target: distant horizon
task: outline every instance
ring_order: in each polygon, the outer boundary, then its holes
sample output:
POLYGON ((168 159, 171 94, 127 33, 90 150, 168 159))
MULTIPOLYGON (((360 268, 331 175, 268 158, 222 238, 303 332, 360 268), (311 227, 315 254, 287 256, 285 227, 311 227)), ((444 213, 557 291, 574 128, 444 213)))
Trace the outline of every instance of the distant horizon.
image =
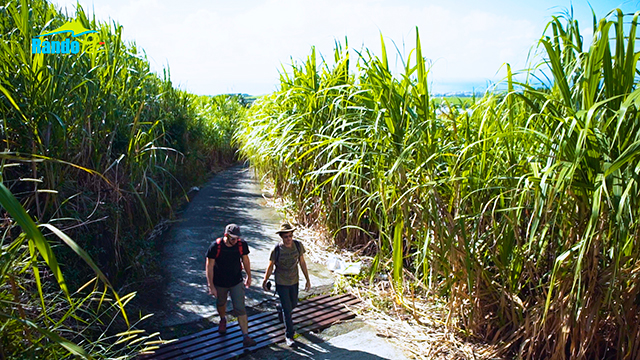
MULTIPOLYGON (((506 85, 502 86, 498 83, 494 83, 487 79, 485 81, 479 80, 471 81, 460 80, 445 82, 431 83, 428 90, 431 96, 469 96, 483 94, 490 88, 498 84, 498 88, 506 88, 506 85)), ((215 94, 209 94, 206 96, 229 95, 245 95, 253 97, 258 97, 268 95, 274 92, 266 92, 268 93, 255 94, 244 92, 230 92, 215 94)), ((537 84, 541 86, 543 84, 537 84)))

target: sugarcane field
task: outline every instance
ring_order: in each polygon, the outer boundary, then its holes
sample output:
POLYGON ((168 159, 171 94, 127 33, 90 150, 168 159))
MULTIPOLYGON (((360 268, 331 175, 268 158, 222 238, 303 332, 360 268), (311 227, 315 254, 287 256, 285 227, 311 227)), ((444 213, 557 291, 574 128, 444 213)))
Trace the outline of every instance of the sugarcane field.
POLYGON ((409 0, 254 0, 235 2, 190 0, 178 4, 164 0, 0 0, 0 207, 0 359, 291 359, 640 360, 640 50, 635 48, 640 2, 544 0, 538 2, 409 0))

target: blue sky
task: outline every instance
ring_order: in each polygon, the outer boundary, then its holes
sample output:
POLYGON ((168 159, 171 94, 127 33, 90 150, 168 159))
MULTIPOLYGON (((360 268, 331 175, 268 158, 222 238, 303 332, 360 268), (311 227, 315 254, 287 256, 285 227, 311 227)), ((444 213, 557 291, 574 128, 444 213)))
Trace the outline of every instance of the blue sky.
MULTIPOLYGON (((168 65, 174 85, 196 94, 245 93, 260 95, 276 90, 281 65, 306 58, 312 45, 327 58, 332 58, 334 42, 347 37, 351 48, 359 50, 363 45, 376 54, 380 54, 380 32, 384 36, 391 62, 397 58, 394 42, 405 58, 415 46, 415 27, 419 28, 424 56, 432 62, 429 78, 434 92, 461 91, 484 87, 488 82, 500 80, 504 75, 504 63, 510 63, 513 69, 525 68, 529 51, 540 37, 551 16, 558 15, 573 6, 575 18, 580 22, 585 39, 590 39, 592 18, 589 3, 600 18, 618 6, 628 13, 640 10, 640 0, 599 1, 565 0, 510 1, 502 0, 489 1, 349 0, 184 0, 179 2, 160 0, 78 0, 82 6, 101 20, 114 20, 124 26, 123 35, 126 40, 133 41, 146 52, 153 70, 159 72, 168 65)), ((53 0, 54 4, 64 7, 72 14, 76 0, 53 0)))

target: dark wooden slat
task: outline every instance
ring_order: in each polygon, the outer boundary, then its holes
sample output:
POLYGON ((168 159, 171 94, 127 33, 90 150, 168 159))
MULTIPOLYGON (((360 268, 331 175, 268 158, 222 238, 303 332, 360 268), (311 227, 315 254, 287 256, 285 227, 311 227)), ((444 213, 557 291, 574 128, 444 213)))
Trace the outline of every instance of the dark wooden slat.
MULTIPOLYGON (((217 334, 217 327, 205 330, 198 333, 181 338, 176 342, 163 346, 153 354, 141 357, 141 359, 155 360, 176 359, 190 359, 196 356, 208 356, 214 352, 216 359, 227 353, 241 354, 244 350, 242 346, 242 335, 238 325, 236 321, 228 326, 226 335, 217 334)), ((346 309, 340 305, 354 304, 360 301, 349 294, 333 297, 326 295, 317 297, 301 302, 293 313, 294 325, 304 321, 310 321, 319 319, 318 312, 325 313, 321 318, 331 318, 330 314, 325 314, 336 309, 346 309)), ((275 312, 251 315, 249 319, 250 335, 259 343, 253 349, 266 346, 272 343, 284 340, 284 324, 280 323, 275 312), (264 337, 264 333, 271 334, 281 334, 264 337), (260 336, 260 340, 255 338, 260 336)), ((314 329, 306 329, 306 324, 303 329, 299 324, 297 332, 309 331, 314 329)), ((347 315, 355 316, 346 310, 347 315)))
MULTIPOLYGON (((194 334, 182 337, 178 340, 181 342, 203 337, 209 334, 217 333, 217 327, 208 329, 194 334)), ((319 296, 306 300, 300 303, 300 306, 311 304, 334 298, 330 295, 319 295, 319 296)), ((248 317, 248 320, 251 321, 255 319, 258 319, 262 317, 269 316, 269 313, 258 313, 260 314, 255 314, 248 317)), ((178 343, 177 342, 170 344, 170 345, 174 345, 178 343)), ((158 349, 158 353, 162 349, 158 349)))
MULTIPOLYGON (((228 349, 242 349, 242 335, 239 328, 235 324, 233 336, 229 336, 229 331, 226 336, 220 335, 216 338, 202 342, 197 345, 180 349, 183 355, 174 356, 172 359, 188 359, 210 353, 220 351, 228 349)), ((346 301, 344 297, 336 299, 302 311, 294 311, 293 316, 294 324, 304 319, 316 316, 319 310, 335 308, 347 302, 355 301, 348 296, 346 301)), ((258 324, 250 324, 250 333, 253 338, 258 334, 277 332, 277 333, 284 332, 284 325, 277 320, 277 314, 272 313, 272 317, 269 321, 258 324)))
MULTIPOLYGON (((228 359, 241 355, 246 351, 256 350, 274 343, 284 341, 284 331, 277 331, 273 332, 267 332, 253 337, 257 341, 257 345, 248 349, 244 349, 241 342, 220 350, 213 352, 208 352, 201 356, 193 357, 193 354, 189 354, 189 357, 184 359, 197 360, 206 360, 217 359, 221 360, 228 359)), ((303 333, 319 329, 330 325, 338 321, 354 317, 356 316, 344 307, 341 309, 337 309, 319 316, 316 314, 311 314, 304 317, 297 323, 299 327, 298 333, 303 333)), ((357 303, 359 301, 354 301, 353 304, 357 303)))
MULTIPOLYGON (((273 342, 274 341, 267 341, 271 338, 281 335, 280 341, 284 340, 284 325, 278 323, 277 325, 257 331, 252 332, 252 336, 258 344, 252 348, 255 349, 265 346, 273 342)), ((187 354, 192 358, 198 354, 207 354, 202 358, 211 358, 211 356, 217 358, 226 354, 233 350, 242 352, 243 350, 241 342, 241 339, 239 339, 233 343, 224 345, 220 350, 216 351, 213 349, 208 348, 198 352, 187 354)), ((308 314, 298 316, 297 319, 294 319, 294 325, 304 321, 308 322, 317 319, 318 321, 330 318, 337 314, 330 313, 319 316, 317 312, 313 312, 308 314)))
MULTIPOLYGON (((156 350, 153 356, 154 360, 158 356, 184 346, 183 344, 192 341, 196 341, 189 344, 197 343, 199 338, 200 341, 211 339, 211 336, 217 335, 217 326, 188 336, 182 337, 175 342, 162 346, 156 350)), ((318 303, 322 303, 330 301, 334 298, 330 295, 320 295, 300 303, 297 309, 308 307, 318 303)), ((271 316, 272 312, 266 312, 252 315, 247 318, 249 322, 259 321, 262 318, 271 316)), ((349 296, 347 294, 339 297, 349 296)), ((228 327, 232 327, 231 323, 228 327)))
MULTIPOLYGON (((158 360, 173 359, 180 354, 184 353, 185 348, 189 348, 195 345, 210 346, 211 342, 224 337, 228 341, 234 335, 240 336, 240 328, 236 322, 228 324, 226 336, 219 334, 217 327, 205 330, 198 333, 181 338, 176 342, 160 347, 154 354, 145 356, 144 359, 151 359, 158 360)), ((335 297, 327 296, 320 296, 301 302, 294 312, 294 316, 299 313, 304 314, 315 307, 319 307, 334 306, 344 300, 352 297, 347 294, 335 297)), ((249 321, 249 328, 251 332, 261 328, 265 322, 277 323, 277 314, 273 312, 257 314, 248 317, 249 321)))

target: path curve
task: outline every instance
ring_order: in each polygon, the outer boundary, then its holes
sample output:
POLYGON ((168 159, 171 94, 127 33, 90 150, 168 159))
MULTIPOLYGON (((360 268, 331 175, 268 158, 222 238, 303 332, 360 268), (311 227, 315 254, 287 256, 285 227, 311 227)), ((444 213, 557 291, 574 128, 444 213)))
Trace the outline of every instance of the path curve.
MULTIPOLYGON (((166 237, 161 261, 163 265, 165 285, 157 305, 154 322, 162 328, 167 328, 210 320, 217 323, 217 313, 213 299, 208 293, 204 269, 205 252, 215 238, 222 236, 226 224, 235 223, 240 226, 243 237, 249 244, 252 275, 252 285, 246 292, 246 304, 252 311, 259 311, 268 306, 274 298, 272 293, 266 293, 260 288, 271 250, 280 237, 275 234, 283 217, 273 208, 267 207, 261 188, 252 169, 242 165, 237 165, 216 175, 198 191, 181 216, 181 220, 174 224, 166 237)), ((334 276, 324 267, 317 264, 309 263, 311 281, 315 291, 332 286, 334 276)), ((301 288, 304 288, 304 277, 301 276, 301 288)), ((301 291, 301 297, 308 295, 301 291)))
MULTIPOLYGON (((240 226, 243 237, 249 244, 253 284, 246 292, 246 305, 248 314, 264 311, 273 311, 277 300, 273 293, 263 292, 261 285, 271 249, 279 240, 279 236, 275 234, 283 218, 274 208, 265 206, 267 202, 252 169, 242 165, 237 165, 217 174, 199 190, 180 217, 165 237, 161 260, 164 276, 163 287, 145 300, 153 314, 147 330, 158 331, 166 338, 179 337, 218 325, 218 318, 214 300, 208 293, 205 274, 205 253, 212 241, 223 234, 225 225, 234 222, 240 226)), ((261 350, 248 356, 249 360, 266 359, 321 358, 325 359, 406 359, 398 349, 375 335, 375 330, 356 319, 355 322, 333 326, 328 336, 307 334, 297 339, 300 346, 295 349, 286 349, 276 346, 261 350)), ((334 282, 334 276, 325 266, 307 261, 312 285, 311 293, 325 293, 330 291, 334 282)), ((301 273, 300 289, 304 288, 305 280, 301 273)), ((311 295, 300 290, 300 298, 311 295)))

